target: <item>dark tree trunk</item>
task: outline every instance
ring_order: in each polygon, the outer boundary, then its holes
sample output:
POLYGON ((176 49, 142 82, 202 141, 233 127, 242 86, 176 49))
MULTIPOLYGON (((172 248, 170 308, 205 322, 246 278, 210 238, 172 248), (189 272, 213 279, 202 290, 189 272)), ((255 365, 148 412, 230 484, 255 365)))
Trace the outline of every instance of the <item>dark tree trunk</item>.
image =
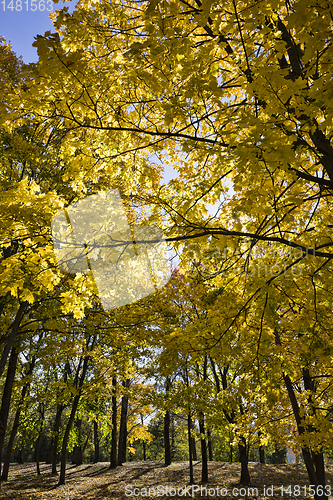
POLYGON ((265 451, 263 446, 259 446, 259 460, 261 464, 265 464, 265 451))
MULTIPOLYGON (((197 456, 196 441, 192 431, 192 433, 191 432, 192 448, 192 455, 193 461, 198 461, 197 456)), ((195 428, 193 420, 191 418, 191 428, 193 432, 194 430, 195 432, 195 428)))
MULTIPOLYGON (((7 480, 9 471, 10 463, 11 456, 15 439, 19 425, 19 422, 23 403, 28 391, 30 386, 28 381, 23 387, 21 393, 20 401, 17 409, 15 413, 14 421, 7 446, 5 456, 3 470, 1 478, 3 480, 7 480)), ((33 358, 30 364, 28 372, 27 371, 26 376, 31 376, 35 365, 35 358, 33 358)))
POLYGON ((189 412, 187 420, 188 434, 189 458, 190 480, 190 484, 194 484, 193 465, 193 442, 191 434, 192 424, 192 420, 191 415, 189 412))
POLYGON ((207 483, 208 481, 208 471, 207 450, 207 446, 205 436, 204 414, 200 411, 199 418, 199 429, 201 436, 200 440, 201 444, 202 469, 202 475, 201 479, 202 483, 207 483))
POLYGON ((41 434, 40 432, 36 441, 36 447, 35 451, 36 459, 36 469, 38 477, 41 474, 40 469, 40 448, 41 434))
POLYGON ((208 451, 209 461, 213 461, 213 451, 212 444, 211 433, 211 429, 207 429, 208 445, 208 451))
POLYGON ((79 465, 83 464, 83 457, 82 444, 81 440, 82 440, 81 432, 82 424, 82 420, 77 418, 76 422, 76 426, 78 435, 78 444, 75 445, 73 450, 72 453, 72 464, 79 465))
POLYGON ((51 447, 52 459, 52 473, 53 475, 57 475, 57 471, 58 451, 59 429, 60 429, 61 417, 64 407, 64 405, 60 404, 58 405, 57 406, 56 415, 53 428, 53 434, 51 447))
POLYGON ((98 423, 96 420, 93 422, 94 434, 94 463, 98 463, 100 460, 100 453, 99 440, 98 427, 98 423))
MULTIPOLYGON (((164 450, 165 466, 169 466, 171 463, 172 458, 171 457, 170 435, 170 411, 171 410, 167 409, 164 416, 164 450)), ((165 384, 166 391, 166 395, 167 397, 169 390, 170 392, 171 384, 170 377, 166 377, 166 386, 165 384)))
POLYGON ((239 453, 239 457, 241 464, 241 473, 240 484, 244 485, 248 485, 251 484, 250 480, 250 476, 248 466, 248 456, 245 438, 242 437, 240 442, 238 445, 239 453))
MULTIPOLYGON (((265 464, 265 451, 263 446, 259 445, 259 461, 261 464, 265 464)), ((262 434, 259 430, 258 435, 259 439, 262 434)))
POLYGON ((117 395, 116 393, 117 381, 115 377, 113 377, 112 382, 113 389, 112 402, 112 434, 111 447, 110 464, 110 468, 115 468, 117 465, 117 395))
POLYGON ((18 351, 14 346, 11 351, 8 366, 5 384, 3 393, 1 406, 0 411, 0 473, 1 471, 2 459, 4 443, 7 426, 11 398, 14 379, 17 365, 18 355, 18 351))
MULTIPOLYGON (((126 460, 126 456, 127 434, 127 423, 128 401, 128 396, 126 395, 122 397, 121 407, 121 411, 120 428, 119 433, 118 456, 118 465, 122 465, 126 460)), ((123 383, 124 387, 128 388, 130 383, 128 378, 125 383, 123 383)))
POLYGON ((19 451, 18 462, 20 464, 24 464, 24 444, 22 444, 19 451))
POLYGON ((170 412, 168 409, 165 413, 164 418, 164 445, 165 465, 168 466, 171 464, 171 456, 170 435, 170 412))
MULTIPOLYGON (((61 452, 61 465, 59 481, 59 485, 65 484, 66 459, 67 447, 70 431, 75 418, 75 416, 81 395, 82 388, 85 378, 88 366, 89 360, 89 355, 84 358, 83 364, 82 371, 78 386, 79 392, 74 398, 72 407, 68 422, 64 434, 61 452)), ((94 344, 95 338, 92 343, 91 348, 92 349, 94 344)))
POLYGON ((232 446, 233 441, 231 431, 229 431, 229 449, 230 455, 229 462, 232 463, 233 463, 233 444, 232 446))
MULTIPOLYGON (((323 457, 323 453, 312 453, 308 446, 301 449, 310 484, 314 486, 315 491, 314 500, 328 500, 328 497, 325 493, 325 470, 323 457), (319 494, 316 493, 319 489, 319 494)), ((313 428, 305 423, 305 417, 301 415, 300 409, 293 386, 292 382, 288 374, 282 373, 283 379, 286 387, 293 411, 294 417, 297 425, 297 429, 300 436, 307 432, 314 432, 313 428)), ((312 405, 312 414, 315 415, 315 408, 312 404, 315 391, 315 387, 309 371, 307 368, 303 368, 303 374, 304 388, 310 393, 308 400, 311 408, 312 405)), ((281 345, 280 337, 276 328, 274 331, 276 345, 281 345)))

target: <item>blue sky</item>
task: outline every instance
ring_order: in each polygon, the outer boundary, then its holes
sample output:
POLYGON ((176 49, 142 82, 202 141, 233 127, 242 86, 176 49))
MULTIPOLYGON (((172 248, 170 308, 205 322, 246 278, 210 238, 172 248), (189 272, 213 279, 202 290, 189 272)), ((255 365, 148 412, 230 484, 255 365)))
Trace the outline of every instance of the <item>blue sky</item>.
POLYGON ((6 40, 11 42, 12 48, 18 56, 22 56, 25 63, 37 62, 37 50, 32 45, 34 38, 37 34, 43 35, 47 31, 55 32, 47 10, 59 10, 65 5, 70 7, 70 11, 74 9, 75 1, 55 4, 50 0, 0 0, 0 35, 4 35, 6 40), (44 11, 40 10, 45 7, 44 11))

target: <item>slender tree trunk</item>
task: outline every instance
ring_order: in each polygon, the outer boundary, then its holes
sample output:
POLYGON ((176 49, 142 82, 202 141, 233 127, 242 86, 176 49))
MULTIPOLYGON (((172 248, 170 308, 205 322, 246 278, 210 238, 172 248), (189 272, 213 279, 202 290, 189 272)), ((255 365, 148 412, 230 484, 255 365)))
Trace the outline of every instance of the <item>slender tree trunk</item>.
POLYGON ((81 434, 82 420, 80 419, 76 419, 76 422, 75 422, 77 430, 79 443, 75 445, 72 454, 72 464, 79 465, 81 465, 83 461, 82 445, 81 441, 82 437, 81 434))
POLYGON ((208 445, 208 449, 209 461, 213 461, 213 450, 212 446, 211 429, 209 428, 207 429, 208 445))
POLYGON ((173 413, 170 413, 171 427, 171 454, 173 460, 175 456, 175 422, 174 418, 173 413))
POLYGON ((40 469, 40 448, 41 434, 40 432, 36 441, 36 447, 35 451, 36 457, 36 469, 38 477, 41 474, 40 469))
POLYGON ((263 446, 259 446, 259 460, 261 464, 265 464, 265 451, 263 446))
MULTIPOLYGON (((196 441, 194 435, 193 436, 191 432, 192 448, 192 455, 193 461, 197 461, 198 460, 197 456, 196 441)), ((193 420, 191 418, 191 427, 192 431, 195 431, 195 428, 193 420)))
MULTIPOLYGON (((20 401, 17 409, 15 413, 14 421, 7 446, 5 456, 3 470, 1 478, 3 480, 7 480, 9 471, 10 463, 11 456, 15 439, 19 425, 20 415, 21 415, 22 407, 24 400, 29 390, 30 382, 27 382, 23 387, 21 393, 20 401)), ((31 362, 28 370, 25 376, 31 376, 35 365, 35 356, 31 362)))
POLYGON ((112 382, 113 389, 112 402, 112 434, 111 447, 110 464, 110 468, 115 468, 117 465, 117 392, 116 394, 117 381, 115 377, 113 377, 112 382))
POLYGON ((100 453, 99 440, 98 427, 98 423, 95 419, 93 423, 94 433, 94 463, 98 463, 100 460, 100 453))
POLYGON ((199 418, 199 429, 201 437, 200 439, 201 443, 201 447, 202 467, 202 474, 201 481, 204 483, 208 483, 208 469, 207 450, 207 446, 205 436, 204 414, 200 411, 199 418))
POLYGON ((0 473, 1 471, 2 459, 3 451, 5 436, 7 425, 10 406, 10 402, 12 393, 13 384, 15 376, 17 364, 18 356, 18 350, 13 346, 10 356, 8 366, 5 384, 3 393, 1 406, 0 411, 0 473))
POLYGON ((171 463, 171 456, 170 435, 170 412, 168 409, 165 413, 164 418, 164 448, 165 462, 165 466, 169 466, 171 463))
POLYGON ((239 457, 241 464, 241 473, 240 484, 244 485, 248 485, 251 484, 250 480, 250 476, 248 466, 248 456, 245 437, 244 439, 242 436, 240 443, 238 444, 239 452, 239 457))
MULTIPOLYGON (((79 392, 74 398, 72 407, 68 422, 65 431, 63 439, 61 454, 61 465, 59 481, 59 485, 65 484, 66 459, 67 447, 70 431, 75 418, 75 416, 80 398, 82 388, 86 374, 88 366, 89 358, 88 354, 84 359, 81 376, 79 382, 78 386, 79 392)), ((94 344, 95 339, 94 338, 90 349, 92 349, 94 344)))
POLYGON ((230 457, 229 459, 230 463, 233 463, 233 448, 232 441, 233 443, 231 431, 229 431, 229 449, 230 457))
MULTIPOLYGON (((328 497, 325 492, 325 468, 322 453, 312 453, 308 447, 302 447, 302 454, 307 471, 310 484, 314 486, 315 491, 314 500, 328 500, 328 497), (317 493, 319 489, 319 494, 317 493)), ((314 431, 314 429, 306 425, 304 421, 305 417, 301 416, 300 410, 292 382, 288 374, 282 373, 283 379, 286 387, 293 411, 294 417, 296 421, 298 433, 301 436, 308 431, 314 431)), ((312 397, 314 397, 310 394, 315 392, 315 388, 308 369, 304 367, 303 372, 303 378, 305 390, 309 391, 310 395, 308 399, 311 407, 312 404, 312 397)), ((277 329, 274 330, 275 344, 281 346, 281 341, 277 329)), ((315 414, 315 409, 312 405, 312 414, 315 414)))
POLYGON ((35 451, 36 459, 36 469, 38 477, 40 474, 40 443, 43 430, 44 426, 44 421, 45 409, 43 403, 41 403, 40 406, 40 426, 38 436, 36 442, 36 447, 35 451))
POLYGON ((57 407, 55 419, 53 429, 53 434, 51 447, 52 455, 52 473, 53 475, 57 475, 57 467, 58 451, 59 429, 60 429, 61 417, 64 407, 64 405, 58 403, 57 407))
MULTIPOLYGON (((265 464, 265 451, 263 446, 259 445, 259 461, 261 464, 265 464)), ((262 434, 259 430, 258 435, 259 439, 262 434)))
POLYGON ((191 434, 192 424, 191 414, 189 412, 187 420, 188 434, 189 457, 190 480, 190 484, 194 484, 193 465, 193 452, 192 448, 193 446, 193 442, 191 434))
MULTIPOLYGON (((308 448, 302 447, 302 454, 307 471, 310 484, 314 486, 316 493, 314 496, 314 500, 329 500, 325 492, 325 476, 324 461, 317 457, 316 462, 314 463, 313 456, 311 452, 308 448), (323 494, 317 494, 317 490, 318 486, 322 486, 323 494), (317 471, 314 464, 318 465, 318 471, 317 471)), ((283 377, 292 406, 294 415, 296 422, 298 431, 300 435, 304 434, 305 430, 300 414, 300 411, 296 397, 289 375, 283 374, 283 377)), ((321 453, 317 454, 321 456, 321 453)))
POLYGON ((24 445, 22 442, 19 452, 18 463, 20 464, 24 464, 24 445))
MULTIPOLYGON (((170 435, 170 411, 171 410, 167 409, 164 416, 164 450, 165 466, 169 466, 171 463, 171 456, 170 435)), ((166 377, 166 396, 167 396, 170 389, 171 385, 170 377, 166 377)))
MULTIPOLYGON (((126 395, 122 397, 121 410, 121 415, 119 435, 118 456, 118 465, 122 465, 126 460, 126 455, 127 433, 127 423, 128 401, 128 396, 126 395)), ((128 378, 125 383, 123 383, 124 387, 128 388, 130 383, 128 378)))

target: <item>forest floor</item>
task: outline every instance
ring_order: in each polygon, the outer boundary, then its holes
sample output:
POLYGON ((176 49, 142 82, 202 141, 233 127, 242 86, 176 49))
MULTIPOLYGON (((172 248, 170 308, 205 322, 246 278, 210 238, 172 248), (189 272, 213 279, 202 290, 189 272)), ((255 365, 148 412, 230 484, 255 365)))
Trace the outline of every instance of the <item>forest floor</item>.
MULTIPOLYGON (((187 462, 179 462, 166 467, 160 462, 155 462, 130 462, 110 471, 107 463, 85 464, 79 466, 67 465, 66 485, 57 487, 57 477, 51 475, 50 465, 41 464, 41 476, 36 475, 35 464, 11 464, 9 481, 0 484, 0 500, 6 500, 121 500, 137 500, 167 497, 175 500, 195 498, 204 500, 216 498, 228 500, 243 499, 261 500, 268 499, 290 499, 307 500, 313 498, 309 489, 305 465, 265 465, 253 462, 249 466, 252 483, 250 487, 239 486, 240 470, 240 463, 209 462, 209 484, 200 485, 201 462, 194 462, 194 487, 189 487, 189 471, 187 462)), ((327 470, 327 484, 333 486, 333 465, 328 465, 327 470)))

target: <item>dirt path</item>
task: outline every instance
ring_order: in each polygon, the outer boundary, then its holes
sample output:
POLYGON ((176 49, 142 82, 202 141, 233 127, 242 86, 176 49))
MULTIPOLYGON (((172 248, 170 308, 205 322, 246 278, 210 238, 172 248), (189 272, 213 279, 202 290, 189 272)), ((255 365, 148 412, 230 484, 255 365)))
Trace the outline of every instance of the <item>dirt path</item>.
MULTIPOLYGON (((189 486, 188 462, 179 462, 165 468, 161 462, 131 462, 110 471, 107 463, 87 464, 76 466, 68 465, 66 485, 57 488, 57 477, 52 476, 50 465, 41 464, 41 476, 36 477, 35 464, 11 465, 9 481, 0 485, 0 500, 108 500, 113 499, 130 500, 168 497, 176 500, 184 498, 208 499, 217 498, 229 500, 242 499, 262 500, 271 499, 290 499, 307 500, 312 498, 304 465, 264 465, 257 463, 249 463, 252 485, 248 488, 241 487, 238 483, 240 475, 240 464, 234 464, 214 462, 209 463, 209 485, 200 485, 201 463, 195 463, 194 487, 189 486)), ((333 494, 333 466, 327 466, 327 484, 332 486, 333 494)))

